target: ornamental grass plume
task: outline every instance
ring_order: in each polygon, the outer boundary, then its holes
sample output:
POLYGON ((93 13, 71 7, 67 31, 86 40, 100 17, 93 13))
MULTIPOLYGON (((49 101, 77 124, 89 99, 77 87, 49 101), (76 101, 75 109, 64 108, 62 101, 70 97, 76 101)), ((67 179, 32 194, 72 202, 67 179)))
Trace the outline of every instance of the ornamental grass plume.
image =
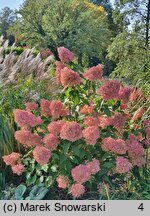
POLYGON ((17 109, 15 109, 14 112, 14 119, 15 121, 18 125, 20 127, 23 129, 29 129, 30 127, 34 127, 39 125, 42 124, 42 119, 39 117, 37 117, 30 112, 28 111, 17 109))
POLYGON ((81 132, 83 133, 83 137, 84 137, 87 144, 91 145, 95 145, 97 142, 97 140, 100 136, 100 131, 98 127, 96 126, 90 126, 86 128, 81 132))
POLYGON ((47 128, 49 132, 50 133, 56 135, 54 136, 58 136, 60 133, 62 127, 65 123, 65 121, 61 120, 57 120, 59 121, 52 121, 47 127, 47 128))
POLYGON ((16 140, 20 143, 24 145, 29 148, 32 147, 39 146, 41 145, 41 141, 42 139, 39 135, 31 133, 30 131, 26 130, 19 130, 21 131, 16 131, 14 135, 16 140))
POLYGON ((135 112, 132 118, 132 121, 136 121, 140 119, 143 115, 145 113, 146 109, 142 107, 141 107, 136 111, 135 112))
POLYGON ((36 110, 38 108, 38 104, 34 102, 29 102, 25 103, 25 104, 27 112, 28 111, 36 110))
POLYGON ((65 176, 61 176, 61 175, 57 177, 56 180, 58 184, 58 187, 64 189, 66 189, 68 186, 69 182, 67 177, 65 176))
POLYGON ((117 99, 119 97, 119 93, 120 87, 121 85, 119 81, 115 80, 111 80, 107 81, 98 89, 97 94, 101 95, 103 99, 107 101, 107 100, 112 99, 117 99))
POLYGON ((56 68, 56 80, 57 84, 61 84, 60 75, 61 77, 61 70, 66 67, 62 62, 58 61, 55 62, 56 68))
POLYGON ((36 161, 41 165, 47 164, 49 162, 51 155, 51 154, 50 150, 49 150, 46 148, 42 146, 36 146, 33 151, 33 156, 36 161))
POLYGON ((70 189, 70 192, 74 198, 78 198, 82 196, 85 192, 85 186, 83 186, 83 185, 79 183, 76 183, 72 185, 70 189))
POLYGON ((25 169, 23 164, 19 163, 19 164, 12 166, 12 171, 13 173, 18 175, 19 176, 23 174, 21 173, 23 173, 25 169))
POLYGON ((50 107, 51 102, 47 100, 43 99, 42 98, 40 102, 41 114, 46 117, 47 117, 51 116, 51 112, 50 107))
POLYGON ((98 128, 99 124, 99 119, 95 117, 91 116, 87 116, 86 118, 85 116, 84 123, 83 121, 84 126, 88 127, 89 126, 97 126, 98 128))
POLYGON ((94 66, 87 70, 83 75, 83 77, 89 80, 94 81, 98 80, 102 80, 103 72, 103 65, 101 64, 96 65, 98 66, 94 66))
MULTIPOLYGON (((18 51, 18 47, 14 46, 15 45, 9 46, 9 45, 8 39, 5 44, 7 45, 0 46, 0 84, 3 85, 10 84, 8 83, 13 83, 18 80, 18 75, 19 73, 19 77, 26 77, 33 74, 33 71, 35 71, 35 75, 34 80, 39 80, 44 79, 49 77, 49 72, 52 66, 54 59, 53 55, 49 56, 45 59, 42 58, 40 52, 36 55, 34 54, 35 48, 29 49, 24 49, 22 53, 19 55, 15 52, 13 52, 17 49, 18 51), (10 50, 10 53, 8 53, 8 50, 10 50)), ((46 51, 48 55, 50 51, 46 51)))
POLYGON ((68 109, 63 105, 61 101, 57 100, 52 100, 54 101, 51 101, 50 105, 50 109, 52 117, 53 120, 57 120, 60 116, 67 116, 68 114, 68 109))
POLYGON ((130 101, 136 101, 141 100, 145 101, 145 98, 142 91, 139 89, 134 88, 133 90, 132 88, 132 91, 130 95, 130 101))
POLYGON ((43 138, 43 142, 50 151, 51 151, 55 150, 57 145, 58 145, 59 139, 58 141, 58 137, 53 134, 48 134, 43 138))
POLYGON ((73 122, 67 122, 64 124, 63 125, 61 129, 60 136, 60 138, 65 140, 65 139, 69 141, 74 142, 82 138, 83 134, 82 136, 82 131, 80 126, 77 122, 71 121, 73 122))
POLYGON ((75 72, 72 70, 66 67, 62 69, 60 75, 60 81, 63 87, 66 88, 71 86, 75 86, 80 84, 81 80, 80 79, 80 75, 76 72, 75 72))
POLYGON ((72 52, 68 49, 64 47, 59 47, 58 49, 57 47, 58 55, 60 59, 63 63, 68 63, 74 60, 74 56, 72 52))
POLYGON ((116 173, 120 173, 121 174, 129 172, 132 168, 132 164, 128 161, 129 160, 121 156, 119 156, 118 158, 117 156, 116 163, 116 173))
POLYGON ((87 166, 85 165, 79 164, 81 165, 79 165, 75 167, 71 170, 71 174, 73 178, 73 180, 77 182, 78 183, 83 183, 89 181, 91 178, 91 173, 87 166))
POLYGON ((7 166, 8 165, 13 166, 19 163, 20 163, 20 159, 21 155, 19 153, 13 152, 11 154, 3 156, 3 160, 7 166))

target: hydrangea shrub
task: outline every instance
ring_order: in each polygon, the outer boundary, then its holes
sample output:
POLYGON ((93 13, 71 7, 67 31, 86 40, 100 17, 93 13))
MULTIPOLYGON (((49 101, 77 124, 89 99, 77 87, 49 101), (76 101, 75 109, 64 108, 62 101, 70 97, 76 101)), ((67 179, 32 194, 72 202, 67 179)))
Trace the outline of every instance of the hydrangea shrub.
POLYGON ((146 100, 141 91, 133 87, 125 86, 117 80, 108 80, 103 77, 103 65, 99 64, 83 72, 79 66, 73 62, 74 56, 72 52, 61 46, 58 50, 60 61, 56 61, 56 83, 64 88, 57 99, 50 101, 41 98, 38 104, 31 102, 25 103, 25 110, 14 109, 14 118, 20 130, 16 131, 14 135, 16 140, 24 146, 26 154, 22 155, 14 152, 3 157, 5 164, 12 166, 12 172, 18 175, 26 175, 26 185, 44 183, 48 187, 56 183, 59 188, 66 190, 75 198, 80 198, 94 183, 97 187, 103 177, 111 178, 111 175, 118 176, 131 172, 140 167, 146 168, 148 161, 145 153, 150 146, 150 120, 146 119, 146 100))

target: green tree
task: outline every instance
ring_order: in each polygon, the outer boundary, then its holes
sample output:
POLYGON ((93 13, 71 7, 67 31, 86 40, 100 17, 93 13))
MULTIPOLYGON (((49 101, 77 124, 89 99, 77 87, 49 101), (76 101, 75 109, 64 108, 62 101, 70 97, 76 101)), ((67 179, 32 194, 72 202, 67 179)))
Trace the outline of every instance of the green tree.
POLYGON ((74 51, 79 57, 79 63, 83 62, 82 61, 82 56, 85 55, 88 57, 91 56, 101 56, 103 49, 107 49, 106 48, 109 42, 109 33, 107 19, 103 7, 99 7, 94 5, 88 1, 76 1, 74 0, 66 2, 67 1, 60 1, 60 4, 58 4, 53 0, 50 5, 45 16, 45 27, 47 31, 48 35, 52 37, 58 47, 59 46, 63 45, 74 51), (53 19, 50 18, 53 17, 53 19))
POLYGON ((122 25, 122 31, 127 28, 129 29, 133 28, 134 29, 136 33, 140 34, 145 40, 145 46, 147 47, 149 46, 150 32, 149 33, 150 25, 150 0, 115 0, 115 3, 116 7, 114 11, 114 20, 122 25))
POLYGON ((110 31, 108 25, 108 21, 106 13, 102 6, 97 6, 91 3, 87 0, 67 0, 45 0, 41 2, 41 0, 26 0, 23 5, 19 12, 21 15, 24 28, 24 32, 31 43, 33 45, 37 44, 37 46, 42 47, 49 47, 56 55, 56 48, 60 46, 65 46, 75 52, 81 65, 83 57, 87 59, 89 55, 93 56, 94 55, 101 56, 103 50, 108 46, 110 39, 110 31))
POLYGON ((11 25, 7 31, 8 35, 13 35, 14 37, 14 41, 16 45, 19 45, 21 41, 25 40, 24 39, 26 40, 27 37, 26 36, 24 33, 24 29, 22 19, 18 16, 17 15, 15 22, 11 25))
POLYGON ((91 2, 97 5, 100 5, 104 7, 104 8, 107 13, 108 18, 110 26, 111 25, 113 24, 113 15, 112 17, 113 9, 112 5, 110 1, 111 0, 91 0, 91 2))
MULTIPOLYGON (((109 29, 111 32, 112 37, 115 37, 118 33, 119 32, 118 23, 114 23, 113 12, 113 7, 111 2, 109 1, 111 0, 91 0, 92 3, 100 6, 103 6, 107 14, 108 19, 109 29)), ((102 55, 101 60, 96 57, 95 56, 90 58, 89 63, 90 63, 89 66, 95 65, 100 62, 102 61, 104 64, 105 65, 104 70, 104 74, 107 76, 112 72, 115 67, 115 63, 111 60, 107 59, 106 57, 108 53, 107 54, 107 50, 104 50, 102 55)))
POLYGON ((150 83, 150 58, 149 41, 150 37, 149 33, 150 7, 150 0, 126 0, 122 1, 116 1, 116 9, 117 13, 115 13, 115 17, 116 21, 121 23, 123 25, 120 29, 120 34, 117 35, 108 49, 108 58, 112 60, 116 63, 116 67, 112 74, 113 76, 118 77, 131 84, 138 85, 149 91, 150 83))
POLYGON ((35 45, 35 43, 38 43, 38 45, 41 45, 40 42, 42 43, 42 38, 45 37, 45 32, 43 28, 43 22, 42 20, 46 10, 47 9, 49 0, 25 0, 21 7, 21 8, 18 12, 19 15, 21 15, 20 20, 21 24, 22 22, 23 29, 22 27, 22 32, 25 33, 26 37, 28 38, 32 45, 35 45))
POLYGON ((7 31, 9 28, 14 22, 16 18, 15 12, 8 7, 3 8, 0 12, 0 35, 3 35, 5 39, 6 37, 7 39, 7 31))

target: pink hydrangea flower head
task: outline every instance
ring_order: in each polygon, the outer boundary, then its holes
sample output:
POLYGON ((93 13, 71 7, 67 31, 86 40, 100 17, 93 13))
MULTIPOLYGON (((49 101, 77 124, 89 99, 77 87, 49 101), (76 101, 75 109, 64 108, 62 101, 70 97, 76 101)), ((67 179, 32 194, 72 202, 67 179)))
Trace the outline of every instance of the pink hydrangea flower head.
POLYGON ((146 164, 146 159, 143 157, 135 157, 137 158, 132 158, 131 161, 134 167, 135 166, 141 167, 146 164))
POLYGON ((28 124, 29 119, 28 112, 24 110, 15 109, 14 112, 14 118, 15 122, 19 125, 18 126, 25 128, 23 127, 28 128, 29 127, 28 124))
POLYGON ((71 174, 74 180, 75 181, 79 183, 83 183, 89 181, 91 177, 91 175, 90 171, 86 165, 83 165, 81 164, 77 166, 71 170, 71 174))
POLYGON ((98 89, 97 93, 102 96, 103 99, 107 101, 107 100, 112 99, 117 99, 119 97, 119 93, 120 87, 121 85, 119 81, 115 80, 110 80, 106 82, 98 89))
POLYGON ((143 122, 145 127, 150 127, 150 120, 144 120, 144 122, 143 122))
POLYGON ((143 140, 144 140, 143 134, 141 132, 137 135, 137 139, 141 142, 143 140))
POLYGON ((96 65, 98 66, 94 66, 89 69, 83 74, 84 78, 85 78, 92 81, 101 80, 102 79, 103 71, 103 65, 101 64, 96 65))
POLYGON ((61 72, 60 77, 60 81, 63 87, 67 88, 67 87, 79 85, 81 81, 80 79, 80 75, 76 72, 75 72, 72 70, 66 67, 62 69, 61 72))
POLYGON ((25 103, 25 104, 27 112, 28 111, 36 110, 38 108, 38 104, 34 102, 29 102, 25 103))
POLYGON ((135 135, 131 134, 126 141, 128 148, 128 154, 130 158, 134 158, 141 157, 144 155, 144 149, 143 147, 138 140, 138 139, 135 135))
POLYGON ((147 138, 146 140, 145 138, 144 143, 147 147, 150 147, 150 138, 149 141, 147 138))
POLYGON ((128 147, 125 141, 121 139, 114 140, 115 142, 114 143, 114 147, 113 145, 112 151, 117 154, 125 154, 127 152, 128 148, 128 147))
POLYGON ((129 172, 132 168, 132 164, 128 161, 129 160, 121 156, 119 156, 118 158, 117 156, 116 163, 116 172, 121 174, 129 172))
POLYGON ((140 119, 143 115, 145 113, 146 109, 142 107, 141 109, 141 107, 136 111, 135 112, 132 118, 132 121, 136 121, 140 119))
POLYGON ((63 63, 68 63, 74 60, 74 56, 72 52, 68 49, 64 47, 59 47, 58 49, 57 47, 58 55, 60 59, 63 63))
POLYGON ((121 139, 118 139, 116 140, 110 137, 103 139, 101 147, 104 150, 102 151, 111 152, 117 154, 125 154, 127 152, 128 148, 128 147, 125 141, 121 139))
POLYGON ((55 150, 58 143, 59 142, 58 137, 53 134, 49 134, 47 135, 43 138, 43 142, 46 146, 46 147, 52 151, 55 150))
POLYGON ((29 123, 30 127, 35 127, 42 124, 43 122, 41 118, 39 117, 34 116, 31 112, 32 115, 29 115, 30 121, 29 123))
POLYGON ((14 117, 15 121, 18 125, 20 127, 23 129, 29 129, 31 127, 36 127, 38 125, 42 124, 42 119, 38 117, 37 117, 30 112, 28 111, 16 109, 14 111, 14 117))
POLYGON ((97 126, 98 128, 99 124, 99 119, 95 117, 90 116, 86 116, 88 117, 85 117, 83 124, 88 127, 89 126, 97 126))
POLYGON ((112 125, 112 118, 110 117, 106 117, 100 116, 98 117, 99 119, 99 126, 103 128, 105 128, 112 125))
POLYGON ((74 142, 82 138, 82 131, 80 126, 77 122, 71 121, 73 122, 67 122, 64 124, 63 125, 61 129, 60 135, 61 139, 65 139, 69 141, 74 142))
POLYGON ((111 151, 112 147, 114 144, 114 139, 110 137, 103 139, 102 144, 101 146, 102 150, 107 152, 111 151))
POLYGON ((83 137, 84 137, 87 143, 87 144, 91 145, 95 145, 97 141, 97 140, 100 136, 100 131, 98 127, 96 126, 90 126, 86 128, 81 132, 83 133, 83 137))
POLYGON ((95 104, 95 103, 92 99, 89 103, 90 106, 94 106, 95 104))
POLYGON ((57 84, 61 84, 60 75, 61 77, 61 70, 66 67, 62 62, 58 61, 55 62, 56 66, 56 80, 57 84))
POLYGON ((124 109, 128 106, 127 105, 122 103, 120 106, 120 110, 126 110, 124 109))
POLYGON ((150 140, 150 127, 147 127, 146 130, 146 139, 150 140))
POLYGON ((119 91, 119 99, 122 100, 123 104, 125 104, 129 101, 131 92, 132 92, 132 88, 130 87, 121 87, 119 91))
POLYGON ((61 101, 57 100, 52 100, 54 101, 51 101, 50 107, 52 118, 53 120, 57 120, 60 116, 64 116, 68 115, 68 111, 66 107, 63 105, 61 101))
POLYGON ((58 187, 64 189, 66 189, 68 186, 69 182, 67 177, 65 176, 60 176, 62 175, 58 176, 56 180, 58 184, 58 187))
POLYGON ((42 146, 36 146, 33 151, 33 156, 36 161, 41 165, 47 164, 48 163, 51 156, 51 152, 46 148, 42 146))
POLYGON ((133 134, 131 134, 128 136, 128 140, 133 141, 135 141, 133 140, 139 141, 139 137, 133 134))
POLYGON ((114 141, 114 139, 110 137, 106 137, 108 138, 103 139, 102 144, 101 146, 102 150, 107 152, 111 151, 114 141))
POLYGON ((40 53, 42 58, 45 59, 49 57, 51 54, 52 56, 52 54, 51 50, 41 50, 41 52, 40 53))
POLYGON ((42 98, 40 102, 41 110, 41 114, 46 117, 47 117, 51 116, 51 112, 50 107, 51 102, 47 100, 43 99, 42 98))
POLYGON ((100 164, 99 159, 98 161, 95 157, 91 162, 86 163, 87 168, 89 169, 90 173, 94 175, 100 171, 100 164))
POLYGON ((83 105, 85 106, 80 107, 80 113, 86 115, 95 113, 94 112, 95 106, 83 105))
POLYGON ((65 122, 62 120, 58 120, 60 121, 53 121, 49 124, 47 128, 48 128, 48 131, 56 136, 58 136, 60 133, 61 129, 65 122))
POLYGON ((123 128, 124 124, 125 126, 126 117, 123 115, 119 113, 115 113, 115 114, 112 118, 111 123, 115 128, 119 129, 123 128))
POLYGON ((82 196, 85 192, 85 188, 82 184, 78 183, 75 183, 75 185, 74 183, 70 189, 70 192, 74 198, 78 198, 82 196))
POLYGON ((15 134, 15 139, 20 143, 26 146, 27 147, 31 147, 40 146, 41 144, 41 138, 40 136, 36 134, 32 134, 30 131, 26 130, 19 130, 21 131, 16 131, 15 134))
POLYGON ((19 162, 20 164, 20 159, 21 155, 19 153, 13 152, 9 155, 7 155, 3 156, 3 161, 4 161, 6 165, 14 166, 15 165, 19 162))
POLYGON ((25 169, 23 165, 23 164, 20 163, 12 166, 12 171, 13 173, 18 175, 19 176, 23 174, 21 173, 23 173, 25 169))

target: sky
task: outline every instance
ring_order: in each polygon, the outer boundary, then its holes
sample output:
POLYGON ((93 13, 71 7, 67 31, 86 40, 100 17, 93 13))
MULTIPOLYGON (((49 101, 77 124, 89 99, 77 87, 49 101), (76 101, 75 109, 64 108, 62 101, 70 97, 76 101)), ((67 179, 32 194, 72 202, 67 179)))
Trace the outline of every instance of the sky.
MULTIPOLYGON (((0 9, 6 7, 7 6, 11 8, 12 9, 18 9, 19 7, 23 2, 23 0, 0 0, 0 9)), ((109 1, 113 3, 114 1, 115 0, 111 0, 109 1)))
POLYGON ((0 9, 6 7, 7 6, 11 8, 12 9, 18 9, 19 7, 23 2, 23 0, 0 0, 0 9))

